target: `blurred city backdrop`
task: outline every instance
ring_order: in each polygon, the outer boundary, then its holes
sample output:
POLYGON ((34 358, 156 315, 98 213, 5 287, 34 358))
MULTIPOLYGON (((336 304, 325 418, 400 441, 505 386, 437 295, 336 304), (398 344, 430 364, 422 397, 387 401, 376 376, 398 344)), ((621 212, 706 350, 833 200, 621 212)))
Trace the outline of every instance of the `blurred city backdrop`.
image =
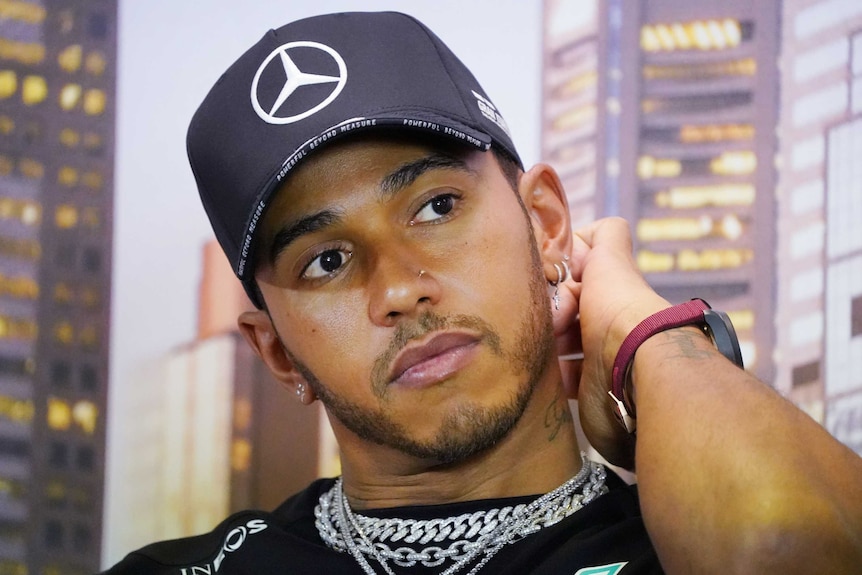
POLYGON ((254 2, 171 0, 0 0, 0 575, 90 574, 147 542, 207 531, 234 509, 271 508, 315 477, 339 473, 338 453, 319 404, 302 408, 269 375, 238 336, 234 319, 249 304, 209 231, 185 157, 184 131, 196 106, 224 69, 269 28, 319 12, 398 9, 424 20, 466 61, 506 118, 526 163, 549 161, 561 174, 576 227, 608 214, 630 219, 637 262, 654 288, 675 303, 697 296, 728 312, 738 330, 747 367, 862 455, 862 2, 855 0, 616 0, 472 1, 320 0, 313 8, 268 0, 254 2))

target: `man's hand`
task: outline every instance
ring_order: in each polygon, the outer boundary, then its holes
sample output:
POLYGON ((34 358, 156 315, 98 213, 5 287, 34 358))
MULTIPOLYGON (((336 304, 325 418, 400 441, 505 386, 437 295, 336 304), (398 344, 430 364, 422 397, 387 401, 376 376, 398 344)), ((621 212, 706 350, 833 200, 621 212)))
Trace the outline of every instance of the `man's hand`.
POLYGON ((584 353, 584 363, 563 368, 564 384, 570 396, 578 398, 581 424, 590 443, 611 463, 630 469, 634 469, 634 437, 629 435, 616 420, 611 410, 610 388, 613 362, 624 338, 645 317, 671 305, 653 291, 640 273, 632 256, 632 245, 628 222, 619 218, 606 218, 575 232, 571 257, 572 278, 561 287, 561 307, 555 326, 559 354, 564 355, 582 349, 584 353))

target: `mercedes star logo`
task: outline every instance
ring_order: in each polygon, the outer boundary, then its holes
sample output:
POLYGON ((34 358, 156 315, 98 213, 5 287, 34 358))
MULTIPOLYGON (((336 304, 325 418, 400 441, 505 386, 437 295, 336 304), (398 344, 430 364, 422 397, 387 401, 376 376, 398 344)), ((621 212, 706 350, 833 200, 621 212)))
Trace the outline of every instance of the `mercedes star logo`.
POLYGON ((291 124, 312 115, 329 104, 339 95, 347 80, 347 72, 345 62, 337 52, 328 46, 319 43, 302 41, 284 44, 273 51, 262 63, 255 74, 251 88, 251 103, 258 116, 266 122, 272 124, 291 124), (332 90, 323 100, 303 112, 287 116, 279 115, 279 110, 290 97, 301 87, 318 84, 334 84, 332 90), (289 52, 297 48, 310 48, 319 50, 329 55, 338 67, 338 76, 318 74, 300 70, 291 58, 289 52), (276 68, 277 64, 269 65, 275 58, 279 58, 286 80, 276 99, 267 109, 261 105, 258 95, 258 87, 261 77, 269 69, 276 68))

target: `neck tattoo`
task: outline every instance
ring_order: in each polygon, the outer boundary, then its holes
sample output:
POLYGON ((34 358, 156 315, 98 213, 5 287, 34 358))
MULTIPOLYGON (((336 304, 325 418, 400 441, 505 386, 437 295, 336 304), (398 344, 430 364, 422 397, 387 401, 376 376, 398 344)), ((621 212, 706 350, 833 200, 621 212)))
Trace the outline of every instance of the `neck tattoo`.
POLYGON ((529 503, 464 514, 458 516, 426 520, 368 517, 353 512, 344 494, 342 480, 338 478, 330 490, 321 495, 315 508, 316 526, 322 540, 331 548, 340 552, 349 552, 367 575, 377 575, 369 559, 379 564, 387 575, 396 575, 388 563, 404 567, 411 567, 419 563, 427 567, 441 566, 441 575, 454 575, 471 566, 466 575, 474 575, 502 548, 563 520, 608 490, 605 485, 606 471, 602 465, 589 461, 582 452, 583 464, 578 474, 560 486, 529 503))

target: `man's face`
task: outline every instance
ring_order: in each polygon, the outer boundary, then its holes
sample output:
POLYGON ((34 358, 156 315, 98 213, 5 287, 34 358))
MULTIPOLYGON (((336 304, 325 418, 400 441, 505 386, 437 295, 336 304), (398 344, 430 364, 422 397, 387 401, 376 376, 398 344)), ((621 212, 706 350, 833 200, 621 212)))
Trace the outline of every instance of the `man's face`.
POLYGON ((336 144, 305 161, 276 195, 263 222, 257 278, 274 325, 289 358, 327 408, 335 428, 361 443, 382 445, 416 457, 443 462, 459 461, 497 443, 518 421, 552 358, 553 341, 545 283, 527 216, 492 153, 449 151, 391 140, 365 139, 336 144))

